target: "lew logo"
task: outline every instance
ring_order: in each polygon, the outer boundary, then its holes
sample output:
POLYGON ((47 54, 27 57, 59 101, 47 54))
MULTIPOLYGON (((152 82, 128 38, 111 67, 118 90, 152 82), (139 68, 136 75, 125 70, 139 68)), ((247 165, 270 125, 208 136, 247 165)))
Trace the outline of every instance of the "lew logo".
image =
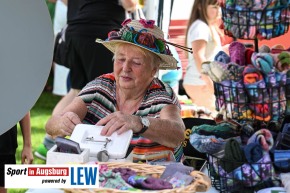
POLYGON ((5 165, 5 187, 8 188, 99 188, 99 165, 5 165), (15 183, 15 181, 20 181, 24 183, 15 183))
POLYGON ((70 174, 71 180, 71 185, 96 185, 99 174, 98 173, 98 167, 72 167, 71 170, 71 176, 70 174))

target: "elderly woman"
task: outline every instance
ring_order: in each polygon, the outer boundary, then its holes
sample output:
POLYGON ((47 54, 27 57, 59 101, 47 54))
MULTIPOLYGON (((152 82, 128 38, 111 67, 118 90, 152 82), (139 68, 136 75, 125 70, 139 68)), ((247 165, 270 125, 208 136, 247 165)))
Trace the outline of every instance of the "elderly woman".
POLYGON ((177 161, 181 159, 182 150, 181 144, 184 139, 184 131, 185 127, 180 115, 180 105, 176 96, 170 87, 159 80, 155 76, 159 69, 176 69, 176 61, 172 56, 164 40, 163 33, 158 27, 154 25, 154 21, 140 20, 127 20, 122 24, 123 28, 116 32, 114 31, 110 33, 108 39, 104 41, 98 39, 97 42, 102 44, 114 53, 114 72, 111 74, 106 74, 99 77, 87 84, 69 106, 66 107, 60 114, 51 116, 46 125, 47 132, 53 136, 67 136, 71 135, 76 125, 80 123, 101 125, 104 126, 100 135, 109 136, 114 132, 120 134, 128 130, 132 130, 134 134, 130 145, 133 149, 133 153, 141 158, 147 151, 152 152, 167 150, 171 150, 174 154, 177 161))

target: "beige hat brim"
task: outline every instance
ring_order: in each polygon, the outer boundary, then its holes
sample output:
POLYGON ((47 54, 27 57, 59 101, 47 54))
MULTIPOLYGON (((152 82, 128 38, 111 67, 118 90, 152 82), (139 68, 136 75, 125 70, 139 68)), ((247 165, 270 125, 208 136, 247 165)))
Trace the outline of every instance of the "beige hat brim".
POLYGON ((159 68, 163 70, 168 70, 172 69, 176 70, 177 68, 177 61, 174 57, 169 55, 161 54, 154 52, 149 49, 139 45, 135 44, 134 43, 122 40, 115 40, 105 41, 100 39, 96 39, 96 42, 99 43, 103 44, 104 46, 112 52, 115 53, 115 49, 117 44, 120 43, 125 43, 140 47, 153 53, 160 57, 161 61, 159 68))

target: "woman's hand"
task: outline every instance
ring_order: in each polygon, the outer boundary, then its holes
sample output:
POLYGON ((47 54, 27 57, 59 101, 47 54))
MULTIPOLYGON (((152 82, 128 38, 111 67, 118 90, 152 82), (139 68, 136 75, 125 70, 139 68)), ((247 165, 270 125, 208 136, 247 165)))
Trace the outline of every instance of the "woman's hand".
POLYGON ((82 123, 79 117, 76 113, 72 112, 68 112, 64 113, 61 117, 61 119, 60 123, 62 124, 61 129, 61 131, 62 135, 66 136, 70 136, 72 133, 74 129, 77 124, 81 124, 82 123))
POLYGON ((71 135, 74 129, 77 124, 81 124, 87 112, 87 109, 86 105, 83 100, 79 97, 75 97, 73 101, 67 106, 65 107, 61 113, 59 113, 53 114, 47 122, 45 128, 46 128, 46 132, 52 136, 52 137, 61 136, 63 137, 71 135))
POLYGON ((103 125, 104 127, 101 132, 101 135, 106 136, 111 136, 113 132, 117 131, 117 134, 120 134, 128 130, 132 130, 134 132, 138 130, 137 128, 141 128, 142 126, 140 120, 141 119, 137 116, 125 114, 119 111, 117 111, 107 116, 99 121, 97 122, 99 123, 95 124, 100 126, 103 125))

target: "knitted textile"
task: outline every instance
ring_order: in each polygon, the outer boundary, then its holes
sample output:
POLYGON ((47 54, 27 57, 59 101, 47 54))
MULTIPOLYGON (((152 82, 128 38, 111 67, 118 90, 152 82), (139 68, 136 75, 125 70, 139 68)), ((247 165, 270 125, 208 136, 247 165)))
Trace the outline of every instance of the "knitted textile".
POLYGON ((124 181, 128 182, 128 178, 133 175, 134 175, 138 174, 133 170, 129 168, 114 168, 112 171, 116 173, 117 173, 119 172, 123 180, 126 180, 124 181))
POLYGON ((223 51, 219 51, 214 58, 214 61, 220 62, 226 64, 230 62, 230 57, 223 51))
POLYGON ((117 189, 123 190, 127 190, 133 187, 131 186, 124 181, 121 176, 120 173, 115 173, 111 171, 113 170, 108 170, 103 172, 101 172, 99 177, 100 185, 101 187, 117 189))
POLYGON ((224 148, 226 141, 225 139, 219 138, 213 135, 208 136, 196 134, 197 133, 194 133, 190 135, 190 144, 198 151, 202 153, 214 154, 215 153, 220 151, 224 148))
POLYGON ((270 74, 268 73, 274 72, 274 60, 272 56, 268 53, 258 53, 254 52, 252 55, 251 60, 253 65, 258 69, 265 75, 270 74))
POLYGON ((128 183, 134 187, 143 189, 154 190, 171 189, 173 188, 172 184, 170 184, 170 183, 158 178, 150 177, 141 176, 133 175, 128 178, 128 183))
POLYGON ((252 65, 247 65, 249 66, 246 66, 243 72, 244 79, 243 79, 245 87, 247 91, 249 96, 250 102, 255 103, 259 103, 268 102, 269 98, 266 88, 266 85, 262 75, 259 70, 252 65))
POLYGON ((245 156, 249 164, 250 163, 255 163, 259 161, 263 156, 263 150, 260 144, 256 143, 250 143, 243 148, 245 156))
POLYGON ((229 139, 226 143, 224 151, 225 151, 225 154, 223 158, 221 159, 220 160, 220 164, 223 169, 227 172, 229 173, 243 164, 246 163, 247 160, 244 154, 244 152, 241 148, 240 143, 234 139, 229 139))
POLYGON ((235 126, 232 124, 225 122, 215 125, 206 125, 206 124, 198 126, 193 126, 192 129, 192 133, 196 133, 200 135, 204 135, 208 136, 213 135, 217 137, 218 138, 229 139, 227 138, 235 137, 240 135, 240 130, 235 126))
POLYGON ((182 163, 176 162, 178 163, 174 163, 167 165, 164 171, 160 177, 160 179, 165 179, 171 176, 176 172, 180 172, 184 174, 189 174, 195 169, 192 167, 183 165, 182 163))
POLYGON ((231 43, 229 47, 229 52, 231 60, 231 62, 233 62, 237 64, 242 66, 246 65, 245 62, 245 52, 246 48, 245 47, 242 43, 235 41, 231 43))
POLYGON ((207 75, 215 82, 220 82, 224 80, 228 79, 229 75, 229 71, 227 69, 227 64, 222 63, 222 62, 213 61, 211 62, 206 62, 202 64, 202 73, 207 75))
POLYGON ((284 72, 288 71, 290 68, 290 52, 283 51, 285 52, 280 52, 282 53, 278 54, 278 61, 276 63, 276 67, 279 71, 284 72))
POLYGON ((190 184, 194 179, 192 176, 188 175, 182 173, 177 171, 178 172, 176 172, 171 176, 167 179, 165 180, 168 182, 171 184, 172 184, 173 188, 185 187, 186 186, 190 184))
POLYGON ((260 144, 263 149, 263 150, 268 151, 273 147, 274 141, 272 135, 270 131, 266 129, 260 129, 252 135, 249 139, 247 144, 252 143, 256 143, 260 144))
POLYGON ((254 52, 254 50, 250 48, 247 48, 245 51, 245 57, 246 65, 252 64, 251 59, 252 55, 254 52))

